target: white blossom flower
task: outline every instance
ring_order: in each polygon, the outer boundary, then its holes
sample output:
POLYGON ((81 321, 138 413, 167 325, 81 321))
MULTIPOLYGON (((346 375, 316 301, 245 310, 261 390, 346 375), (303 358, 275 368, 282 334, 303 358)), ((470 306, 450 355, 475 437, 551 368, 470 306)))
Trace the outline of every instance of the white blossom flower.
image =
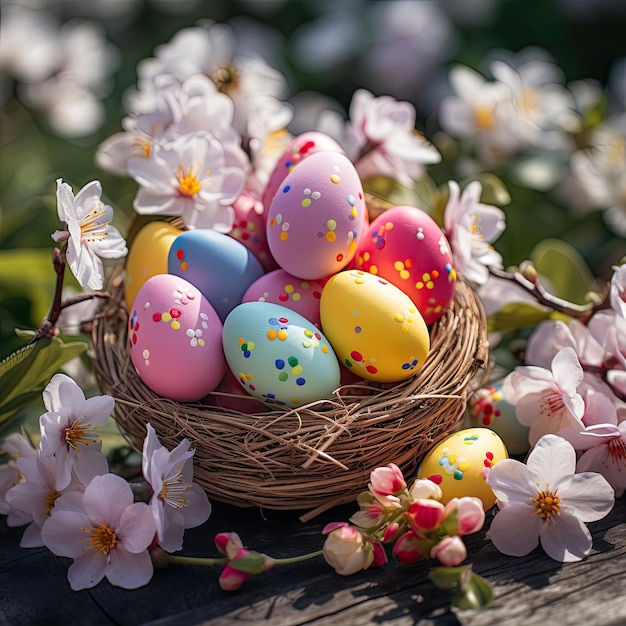
POLYGON ((149 507, 143 502, 133 503, 133 493, 125 479, 113 474, 97 476, 86 486, 81 505, 56 511, 45 521, 41 534, 45 545, 56 555, 72 558, 73 562, 68 571, 68 580, 73 591, 95 587, 105 576, 111 585, 133 590, 148 583, 153 575, 153 566, 147 549, 154 539, 155 529, 154 521, 149 507))
POLYGON ((172 552, 182 549, 183 536, 185 528, 193 528, 205 522, 211 514, 211 505, 205 492, 199 485, 193 482, 193 467, 192 458, 194 454, 187 439, 183 439, 171 452, 161 445, 152 424, 146 424, 147 434, 144 442, 142 458, 142 468, 144 477, 153 489, 153 494, 150 501, 150 507, 155 520, 158 543, 165 551, 172 552))
POLYGON ((517 417, 521 424, 529 427, 529 443, 533 446, 544 434, 557 432, 565 427, 582 428, 582 418, 584 411, 584 401, 577 389, 583 379, 583 371, 574 349, 568 346, 559 351, 552 360, 551 370, 536 366, 519 366, 505 378, 502 389, 505 400, 515 406, 517 417))
POLYGON ((576 452, 570 443, 561 437, 547 433, 538 441, 529 456, 526 464, 513 459, 504 459, 491 468, 486 481, 494 491, 500 508, 491 524, 489 537, 499 551, 512 556, 523 556, 531 552, 540 542, 547 555, 558 561, 569 562, 580 560, 592 550, 592 538, 585 524, 601 519, 611 511, 615 501, 613 488, 602 475, 591 472, 576 473, 576 452))
POLYGON ((6 494, 10 489, 24 479, 17 467, 16 463, 19 458, 29 458, 33 459, 38 457, 38 451, 19 433, 15 432, 9 434, 0 440, 0 452, 7 454, 10 458, 8 462, 0 465, 0 514, 7 515, 7 525, 11 527, 21 526, 32 521, 32 516, 19 513, 12 509, 8 504, 6 500, 6 494))
POLYGON ((505 229, 504 213, 497 207, 480 203, 482 185, 477 181, 472 182, 460 193, 459 185, 454 181, 449 181, 449 199, 445 209, 444 222, 446 233, 450 243, 457 271, 468 280, 478 284, 485 284, 489 277, 487 266, 502 267, 502 256, 490 245, 505 229))
POLYGON ((71 270, 82 287, 86 286, 96 290, 102 288, 104 281, 104 272, 101 258, 118 258, 124 256, 127 252, 125 241, 117 229, 112 226, 113 209, 101 201, 102 188, 99 181, 92 181, 86 185, 74 196, 71 187, 61 179, 57 179, 57 207, 59 219, 67 224, 64 231, 56 231, 52 236, 56 242, 67 241, 66 258, 71 270))
POLYGON ((64 489, 70 483, 72 468, 82 484, 88 484, 93 477, 108 472, 108 464, 106 458, 101 453, 101 441, 97 432, 97 426, 106 420, 113 411, 115 400, 109 395, 96 396, 86 399, 83 392, 74 380, 63 374, 55 374, 43 392, 43 399, 47 412, 40 416, 41 438, 39 448, 41 457, 49 457, 54 455, 57 466, 56 473, 56 485, 58 490, 64 489))
POLYGON ((149 158, 131 158, 129 162, 129 172, 141 185, 134 201, 134 209, 140 214, 151 214, 181 216, 188 227, 211 228, 227 234, 232 228, 234 216, 232 205, 244 188, 246 177, 245 165, 238 146, 221 143, 210 133, 197 133, 192 135, 182 136, 170 143, 155 145, 149 158))
POLYGON ((374 97, 368 90, 358 89, 353 94, 349 114, 350 119, 346 129, 346 136, 343 141, 343 146, 349 158, 353 161, 358 172, 362 179, 382 175, 397 179, 401 183, 408 187, 423 175, 426 164, 438 163, 441 159, 439 152, 415 128, 416 113, 413 105, 408 102, 400 102, 389 96, 374 97))

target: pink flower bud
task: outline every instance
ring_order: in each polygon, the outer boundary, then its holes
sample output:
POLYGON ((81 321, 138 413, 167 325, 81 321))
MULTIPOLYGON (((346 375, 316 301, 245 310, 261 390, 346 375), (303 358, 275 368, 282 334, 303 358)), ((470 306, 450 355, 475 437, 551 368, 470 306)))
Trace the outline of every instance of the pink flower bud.
POLYGON ((370 475, 370 486, 373 492, 384 496, 391 495, 405 488, 406 484, 402 473, 397 465, 391 463, 385 467, 379 467, 372 471, 370 475))
POLYGON ((388 543, 392 541, 397 537, 400 527, 398 523, 394 522, 389 524, 385 529, 382 539, 383 543, 388 543))
POLYGON ((216 546, 220 553, 226 556, 231 560, 235 558, 237 554, 243 547, 243 543, 237 533, 233 532, 224 532, 216 534, 214 541, 216 546))
MULTIPOLYGON (((245 581, 251 577, 251 574, 246 573, 236 569, 231 564, 227 564, 221 574, 219 580, 219 584, 222 589, 226 591, 234 591, 240 588, 245 581)), ((241 548, 232 558, 232 560, 246 556, 249 552, 248 550, 241 548)), ((221 533, 225 535, 229 533, 221 533)))
POLYGON ((475 497, 469 497, 453 498, 446 504, 444 515, 445 517, 456 509, 458 527, 457 531, 459 535, 464 535, 476 532, 483 527, 485 518, 484 508, 481 500, 475 497))
POLYGON ((402 564, 410 564, 415 562, 424 557, 423 546, 424 548, 424 541, 419 539, 413 531, 409 530, 398 539, 394 545, 392 551, 402 564))
POLYGON ((438 527, 444 518, 444 505, 435 500, 429 499, 421 499, 412 503, 405 514, 412 529, 417 533, 432 530, 438 527))
MULTIPOLYGON (((323 547, 323 555, 327 563, 340 575, 349 575, 368 568, 374 560, 374 550, 372 545, 357 528, 347 525, 342 525, 330 530, 323 547)), ((328 530, 328 525, 323 532, 328 530)))
POLYGON ((382 544, 377 541, 373 541, 372 544, 374 557, 372 563, 372 567, 381 567, 387 563, 387 555, 385 550, 382 544))
POLYGON ((431 558, 436 558, 445 566, 456 566, 461 564, 467 556, 467 550, 461 538, 456 536, 448 536, 443 539, 437 544, 431 548, 430 555, 431 558))

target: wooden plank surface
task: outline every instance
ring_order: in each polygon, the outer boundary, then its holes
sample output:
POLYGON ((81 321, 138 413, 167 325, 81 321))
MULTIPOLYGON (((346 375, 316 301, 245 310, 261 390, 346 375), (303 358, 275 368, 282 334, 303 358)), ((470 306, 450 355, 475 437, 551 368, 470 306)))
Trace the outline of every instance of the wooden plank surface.
MULTIPOLYGON (((349 577, 337 576, 321 557, 305 563, 278 567, 250 580, 237 592, 223 592, 218 585, 219 569, 175 565, 156 571, 150 584, 138 590, 122 590, 103 583, 90 590, 71 592, 65 576, 71 560, 54 557, 45 549, 22 549, 18 545, 22 529, 7 528, 4 519, 0 522, 0 624, 10 626, 53 625, 135 626, 158 625, 168 626, 265 624, 288 626, 302 624, 354 626, 370 624, 405 626, 420 624, 484 626, 496 624, 533 626, 550 622, 561 624, 626 624, 626 612, 626 503, 622 498, 608 517, 589 526, 594 538, 594 552, 582 562, 564 565, 551 560, 539 549, 523 559, 501 555, 488 540, 488 528, 465 539, 474 570, 487 579, 493 587, 496 601, 483 610, 450 610, 448 593, 434 588, 427 575, 434 562, 428 561, 404 567, 393 560, 382 569, 371 569, 349 577)), ((184 554, 192 556, 217 556, 212 540, 217 531, 237 531, 248 547, 280 558, 319 549, 324 541, 320 531, 328 521, 346 521, 357 507, 352 504, 339 507, 303 525, 296 513, 240 509, 214 502, 214 513, 205 525, 186 532, 184 554)))

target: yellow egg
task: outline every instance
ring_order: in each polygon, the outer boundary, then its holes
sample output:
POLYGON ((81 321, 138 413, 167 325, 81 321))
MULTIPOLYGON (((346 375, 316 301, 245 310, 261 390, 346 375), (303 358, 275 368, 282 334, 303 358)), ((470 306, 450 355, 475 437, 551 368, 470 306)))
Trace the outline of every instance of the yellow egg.
POLYGON ((148 279, 155 275, 168 273, 168 255, 172 242, 183 231, 166 222, 160 221, 153 221, 143 226, 132 241, 126 261, 124 283, 126 307, 130 309, 137 293, 141 287, 148 279))
POLYGON ((340 362, 360 377, 379 382, 397 382, 409 378, 421 368, 426 359, 430 346, 428 330, 422 316, 410 298, 396 286, 382 278, 359 270, 345 270, 334 275, 328 280, 323 289, 320 302, 320 316, 323 332, 330 342, 340 362))
POLYGON ((453 498, 467 496, 478 497, 483 503, 484 509, 488 510, 495 504, 496 498, 486 481, 489 470, 499 461, 508 457, 508 452, 501 438, 492 430, 485 428, 469 428, 451 434, 429 451, 423 460, 418 473, 418 478, 428 478, 439 484, 443 494, 442 503, 446 503, 453 498))

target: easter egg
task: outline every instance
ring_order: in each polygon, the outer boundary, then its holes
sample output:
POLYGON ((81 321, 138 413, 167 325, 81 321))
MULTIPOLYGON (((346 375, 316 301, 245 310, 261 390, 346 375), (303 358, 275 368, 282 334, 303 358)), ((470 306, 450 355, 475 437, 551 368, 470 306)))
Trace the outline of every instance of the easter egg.
POLYGON ((322 327, 341 363, 360 377, 380 382, 396 382, 407 379, 418 371, 426 360, 430 346, 430 340, 427 327, 417 308, 407 295, 391 283, 380 277, 357 270, 345 270, 329 278, 323 289, 320 304, 320 314, 322 327))
POLYGON ((499 461, 508 457, 508 453, 504 443, 494 431, 486 428, 468 428, 448 435, 428 452, 421 463, 418 473, 418 478, 428 478, 439 485, 443 493, 442 504, 456 497, 473 496, 481 500, 486 511, 495 504, 496 497, 486 481, 489 470, 499 461))
POLYGON ((253 414, 265 411, 268 408, 256 398, 248 393, 241 385, 229 368, 226 368, 225 375, 215 390, 211 391, 207 396, 201 400, 204 405, 235 411, 247 414, 253 414))
POLYGON ((262 276, 258 279, 247 289, 242 298, 242 302, 257 301, 269 302, 286 307, 300 314, 319 328, 321 326, 320 319, 320 300, 324 282, 320 280, 306 280, 295 277, 281 269, 277 269, 262 276))
POLYGON ((237 199, 233 205, 235 215, 233 227, 228 235, 240 242, 257 258, 266 272, 276 269, 278 265, 272 257, 267 243, 266 232, 266 220, 267 214, 261 202, 248 193, 244 192, 237 199))
POLYGON ((488 428, 496 432, 503 441, 510 455, 525 455, 530 448, 528 436, 529 428, 521 424, 517 418, 515 406, 509 403, 504 399, 502 391, 503 380, 499 380, 488 386, 478 389, 471 397, 468 402, 468 425, 488 428))
POLYGON ((245 302, 234 308, 224 322, 223 337, 223 347, 228 365, 246 391, 272 405, 296 407, 331 396, 340 381, 339 363, 328 340, 312 323, 297 313, 285 307, 267 302, 245 302))
POLYGON ((245 246, 228 235, 209 229, 197 229, 184 232, 173 241, 168 258, 168 272, 173 275, 180 276, 196 286, 212 305, 222 321, 234 307, 240 303, 242 295, 249 286, 264 273, 261 264, 245 246))
POLYGON ((416 207, 396 206, 384 212, 372 221, 360 241, 355 258, 351 266, 385 278, 406 293, 417 306, 428 326, 446 311, 453 299, 456 281, 456 274, 449 244, 442 230, 428 214, 416 207))
POLYGON ((167 273, 168 256, 171 245, 174 240, 183 231, 166 222, 160 221, 152 221, 143 226, 132 241, 126 260, 125 269, 124 285, 125 301, 129 310, 139 289, 147 279, 155 275, 167 273))
POLYGON ((225 372, 225 362, 221 342, 222 324, 215 310, 197 288, 182 278, 166 274, 159 274, 148 279, 139 290, 131 308, 129 320, 129 343, 131 360, 141 380, 157 394, 181 402, 189 402, 199 400, 218 386, 225 372))
POLYGON ((270 176, 261 198, 264 208, 268 209, 280 185, 287 175, 306 158, 315 153, 322 151, 333 151, 343 153, 342 149, 336 141, 329 136, 318 131, 308 131, 293 138, 276 164, 270 176))
POLYGON ((341 153, 327 151, 314 153, 306 159, 283 180, 269 208, 267 226, 267 240, 272 255, 282 269, 297 277, 310 280, 324 278, 343 269, 353 259, 359 241, 367 225, 366 209, 362 186, 355 168, 348 158, 341 153))

